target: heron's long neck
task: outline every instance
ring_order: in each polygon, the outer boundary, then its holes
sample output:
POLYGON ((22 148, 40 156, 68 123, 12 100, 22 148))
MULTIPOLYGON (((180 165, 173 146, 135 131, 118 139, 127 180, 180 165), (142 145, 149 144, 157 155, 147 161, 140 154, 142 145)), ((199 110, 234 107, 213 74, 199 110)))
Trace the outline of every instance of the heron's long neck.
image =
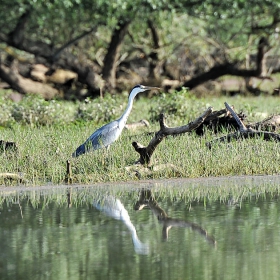
POLYGON ((123 221, 129 230, 131 234, 132 238, 134 244, 138 244, 139 242, 142 243, 139 240, 138 236, 137 235, 136 229, 134 225, 132 223, 129 216, 127 215, 128 216, 125 220, 124 218, 123 221))
POLYGON ((124 219, 123 221, 129 230, 131 234, 132 239, 136 253, 141 254, 148 254, 149 250, 149 249, 148 245, 141 242, 138 237, 135 227, 130 220, 129 215, 128 217, 125 221, 124 219))
POLYGON ((128 104, 125 111, 121 117, 120 116, 119 120, 121 124, 121 125, 125 126, 126 123, 129 115, 132 109, 133 103, 133 101, 135 97, 135 95, 130 95, 128 102, 128 104))
POLYGON ((122 216, 122 220, 125 224, 131 233, 132 234, 136 234, 136 230, 130 219, 130 218, 127 213, 127 217, 124 219, 122 216))

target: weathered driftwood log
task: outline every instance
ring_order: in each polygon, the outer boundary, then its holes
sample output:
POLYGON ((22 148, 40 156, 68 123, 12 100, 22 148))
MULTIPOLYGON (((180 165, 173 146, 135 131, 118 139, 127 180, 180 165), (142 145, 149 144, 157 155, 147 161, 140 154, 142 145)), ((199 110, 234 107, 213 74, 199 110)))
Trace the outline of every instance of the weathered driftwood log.
POLYGON ((0 179, 9 180, 13 180, 21 182, 19 183, 23 183, 28 182, 23 178, 23 174, 19 173, 11 173, 7 172, 5 173, 0 173, 0 179))
MULTIPOLYGON (((225 109, 222 109, 218 111, 213 111, 204 121, 202 125, 199 126, 196 130, 197 135, 203 136, 204 132, 205 129, 209 129, 213 131, 216 133, 226 128, 230 129, 231 128, 232 128, 238 131, 239 127, 235 120, 229 112, 225 109)), ((242 112, 238 114, 239 118, 243 121, 246 119, 246 115, 242 112)))
POLYGON ((131 143, 136 151, 140 154, 140 158, 139 159, 136 163, 145 164, 149 165, 151 160, 152 155, 156 148, 159 144, 166 136, 171 135, 176 135, 181 134, 192 131, 202 124, 207 116, 212 113, 212 107, 209 107, 204 113, 192 122, 186 125, 172 128, 173 127, 169 127, 165 124, 164 115, 165 114, 160 114, 160 120, 159 118, 160 127, 160 131, 156 132, 154 136, 150 142, 147 147, 144 146, 139 143, 135 142, 131 143))
POLYGON ((257 122, 249 125, 253 129, 267 131, 273 132, 280 129, 280 115, 273 115, 269 117, 259 122, 257 122))
POLYGON ((252 128, 250 126, 246 127, 245 125, 239 117, 235 112, 234 109, 225 102, 226 109, 228 110, 235 120, 238 125, 239 129, 237 132, 228 134, 228 135, 219 138, 207 143, 206 145, 211 149, 212 143, 219 141, 222 142, 230 142, 233 138, 234 140, 241 139, 252 138, 256 138, 260 137, 264 140, 271 140, 280 141, 280 135, 272 132, 264 131, 259 131, 252 128))
POLYGON ((25 93, 23 94, 30 93, 37 94, 39 93, 43 98, 47 99, 51 99, 59 95, 59 94, 58 90, 47 84, 40 83, 24 77, 20 75, 17 71, 13 71, 13 69, 9 68, 4 65, 0 63, 0 78, 7 83, 14 89, 21 93, 25 93))

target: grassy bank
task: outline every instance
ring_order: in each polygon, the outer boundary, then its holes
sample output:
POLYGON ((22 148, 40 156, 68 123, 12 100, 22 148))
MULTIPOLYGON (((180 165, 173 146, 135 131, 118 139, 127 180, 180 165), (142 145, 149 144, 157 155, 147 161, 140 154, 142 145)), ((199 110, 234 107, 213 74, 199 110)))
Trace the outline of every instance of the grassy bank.
MULTIPOLYGON (((195 99, 184 92, 171 95, 159 95, 149 100, 143 98, 136 101, 128 122, 136 121, 145 118, 151 123, 151 127, 134 132, 124 131, 122 136, 115 144, 111 146, 109 152, 101 150, 72 159, 70 154, 97 128, 111 119, 119 116, 126 105, 126 98, 121 98, 115 101, 108 100, 91 101, 87 103, 58 103, 59 113, 53 112, 54 117, 51 124, 38 125, 35 117, 31 124, 24 123, 19 119, 15 121, 11 119, 0 130, 0 140, 17 142, 18 152, 12 152, 0 153, 0 173, 18 173, 23 174, 26 185, 39 185, 49 183, 59 184, 63 182, 66 174, 66 160, 71 159, 72 169, 75 181, 80 183, 111 182, 137 180, 134 172, 127 172, 125 167, 132 165, 139 158, 131 144, 134 140, 146 146, 152 138, 147 132, 160 130, 155 118, 161 110, 167 114, 167 123, 171 126, 185 124, 202 113, 205 108, 212 106, 216 109, 222 109, 225 101, 235 106, 236 111, 244 111, 250 121, 259 121, 269 115, 279 113, 280 109, 278 99, 274 97, 236 98, 221 98, 195 99), (77 117, 82 110, 84 117, 77 117), (94 118, 95 112, 98 118, 94 118)), ((266 142, 260 139, 233 142, 229 144, 218 143, 210 150, 206 147, 205 143, 227 133, 225 132, 215 136, 210 130, 203 137, 199 137, 192 133, 174 137, 167 137, 158 147, 153 156, 153 166, 170 163, 174 165, 177 169, 168 169, 142 174, 141 179, 157 178, 190 177, 188 178, 215 176, 233 175, 274 174, 278 173, 280 151, 278 142, 266 142)), ((0 185, 18 184, 18 182, 5 180, 0 178, 0 185)), ((40 116, 47 119, 48 112, 40 116)), ((6 106, 4 112, 8 112, 10 107, 6 106)), ((27 107, 22 107, 21 113, 27 107)), ((44 103, 45 107, 49 103, 44 103)))

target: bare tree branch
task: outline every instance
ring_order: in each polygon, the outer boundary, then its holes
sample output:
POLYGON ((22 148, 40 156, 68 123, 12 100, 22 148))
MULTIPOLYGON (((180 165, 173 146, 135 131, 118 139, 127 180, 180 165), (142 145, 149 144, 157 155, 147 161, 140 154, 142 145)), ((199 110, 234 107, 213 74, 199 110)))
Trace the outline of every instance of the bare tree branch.
POLYGON ((135 151, 139 153, 140 157, 137 163, 149 165, 151 160, 152 155, 154 152, 156 148, 164 138, 168 135, 176 135, 192 131, 193 130, 200 126, 204 121, 207 116, 213 112, 212 107, 209 107, 204 113, 192 122, 186 125, 172 128, 173 127, 169 127, 165 124, 164 115, 165 114, 160 114, 160 119, 159 121, 160 125, 160 129, 159 131, 155 133, 155 135, 150 142, 147 147, 145 147, 139 143, 135 142, 132 143, 133 148, 134 146, 135 151))
POLYGON ((88 35, 96 30, 98 28, 95 26, 90 29, 91 30, 86 31, 83 33, 79 35, 75 38, 74 38, 65 44, 54 53, 51 58, 52 61, 56 61, 60 56, 64 49, 68 48, 69 47, 77 42, 88 35))
POLYGON ((271 79, 262 75, 265 71, 264 55, 266 51, 265 47, 266 48, 268 44, 267 40, 265 38, 261 38, 259 42, 258 48, 257 61, 257 65, 256 69, 246 69, 238 68, 237 63, 231 63, 227 62, 223 64, 217 65, 213 67, 208 71, 201 74, 185 82, 182 86, 176 88, 181 91, 182 87, 186 87, 192 89, 201 84, 205 82, 210 80, 214 80, 222 76, 227 75, 237 76, 244 77, 255 77, 263 79, 271 79))
POLYGON ((51 99, 55 97, 59 93, 58 90, 47 84, 41 84, 43 83, 33 81, 30 79, 25 78, 11 68, 9 68, 0 63, 0 78, 7 83, 14 89, 21 93, 25 93, 23 94, 29 93, 40 94, 43 98, 47 99, 51 99))

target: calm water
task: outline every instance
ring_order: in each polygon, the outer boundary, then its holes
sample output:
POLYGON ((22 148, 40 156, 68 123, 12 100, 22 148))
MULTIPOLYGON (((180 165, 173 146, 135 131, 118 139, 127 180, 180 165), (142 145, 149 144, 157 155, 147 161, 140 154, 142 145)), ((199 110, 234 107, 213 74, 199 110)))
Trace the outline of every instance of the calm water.
POLYGON ((280 241, 280 206, 278 192, 279 179, 267 180, 250 180, 207 182, 153 184, 123 187, 112 187, 62 188, 50 190, 29 190, 24 192, 15 190, 0 193, 0 279, 255 279, 279 279, 280 241))

